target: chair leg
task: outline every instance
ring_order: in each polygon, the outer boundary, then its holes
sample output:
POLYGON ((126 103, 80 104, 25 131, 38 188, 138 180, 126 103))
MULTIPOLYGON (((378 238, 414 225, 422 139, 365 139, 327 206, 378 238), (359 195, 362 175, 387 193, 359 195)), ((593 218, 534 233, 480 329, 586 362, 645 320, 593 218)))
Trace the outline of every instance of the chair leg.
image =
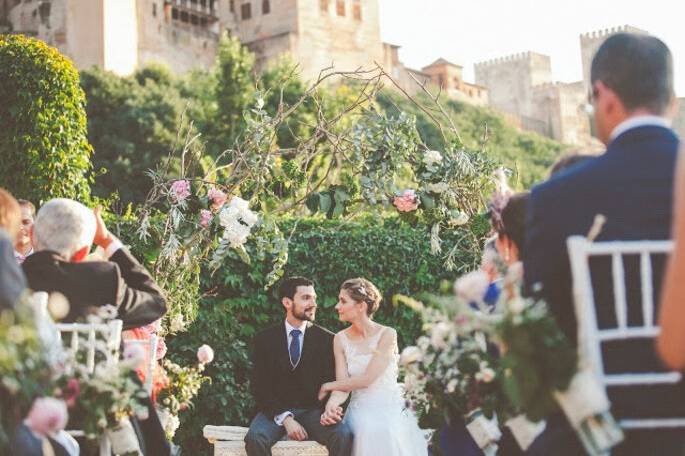
POLYGON ((106 435, 103 435, 100 439, 100 456, 111 456, 111 445, 109 440, 106 435))

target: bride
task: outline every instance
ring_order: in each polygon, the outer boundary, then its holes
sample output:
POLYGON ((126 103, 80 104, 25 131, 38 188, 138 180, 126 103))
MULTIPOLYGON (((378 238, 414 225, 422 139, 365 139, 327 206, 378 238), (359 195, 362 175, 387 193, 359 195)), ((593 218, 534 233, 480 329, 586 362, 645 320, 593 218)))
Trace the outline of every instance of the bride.
POLYGON ((427 456, 427 443, 412 412, 406 409, 401 387, 397 382, 399 356, 396 331, 373 321, 372 316, 378 310, 382 296, 376 287, 368 280, 361 278, 346 280, 342 285, 336 307, 341 321, 351 323, 350 327, 337 333, 334 339, 334 349, 336 369, 336 381, 322 384, 319 395, 321 401, 330 391, 331 394, 321 418, 321 424, 326 425, 339 421, 342 416, 342 405, 351 393, 347 416, 354 434, 353 456, 427 456))

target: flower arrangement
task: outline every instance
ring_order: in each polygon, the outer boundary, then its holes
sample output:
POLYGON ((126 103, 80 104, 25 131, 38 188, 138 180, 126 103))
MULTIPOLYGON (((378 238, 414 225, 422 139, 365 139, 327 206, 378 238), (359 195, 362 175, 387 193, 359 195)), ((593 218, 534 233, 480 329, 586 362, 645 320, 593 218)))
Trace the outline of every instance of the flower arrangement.
POLYGON ((8 431, 20 423, 29 412, 32 418, 37 418, 38 412, 50 410, 47 414, 48 422, 31 419, 41 430, 56 430, 64 420, 64 415, 60 413, 53 413, 57 406, 54 402, 39 400, 34 402, 34 398, 48 397, 51 390, 53 373, 42 345, 35 322, 34 310, 28 305, 28 296, 23 296, 15 310, 5 310, 0 313, 0 453, 5 454, 4 449, 8 442, 8 431))
POLYGON ((162 424, 169 439, 173 438, 179 424, 178 414, 192 406, 192 400, 198 393, 204 383, 211 382, 211 378, 203 374, 206 365, 212 362, 214 358, 213 348, 205 344, 197 350, 198 365, 183 367, 167 359, 162 361, 166 387, 161 390, 158 398, 162 408, 160 415, 162 424))
POLYGON ((501 362, 505 373, 504 384, 507 395, 516 408, 532 421, 539 421, 560 408, 567 417, 589 455, 608 454, 612 447, 623 441, 623 433, 610 412, 610 405, 604 388, 593 374, 579 363, 577 352, 565 336, 543 302, 535 299, 521 297, 521 272, 514 269, 505 279, 504 291, 500 303, 503 314, 501 321, 496 325, 495 332, 505 348, 501 362))

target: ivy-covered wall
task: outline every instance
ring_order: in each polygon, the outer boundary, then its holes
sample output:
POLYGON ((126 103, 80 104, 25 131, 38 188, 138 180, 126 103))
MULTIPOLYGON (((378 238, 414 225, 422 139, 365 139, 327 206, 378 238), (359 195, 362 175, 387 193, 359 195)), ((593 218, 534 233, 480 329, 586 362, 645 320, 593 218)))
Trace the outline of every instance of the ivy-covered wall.
MULTIPOLYGON (((318 297, 317 323, 333 331, 343 329, 334 310, 340 284, 347 278, 363 276, 373 281, 385 295, 376 319, 398 330, 401 348, 415 340, 419 334, 421 321, 411 309, 392 306, 392 296, 397 293, 413 295, 436 291, 444 280, 452 281, 459 273, 477 267, 479 244, 489 226, 477 216, 469 225, 443 234, 443 253, 447 252, 456 245, 459 271, 447 271, 443 264, 443 257, 430 254, 430 241, 426 227, 413 227, 397 219, 367 219, 351 222, 315 219, 289 219, 280 221, 279 226, 287 236, 291 233, 286 275, 303 275, 315 280, 318 297)), ((206 342, 215 348, 216 360, 207 367, 207 374, 213 378, 211 385, 205 385, 194 402, 194 408, 181 415, 182 423, 175 440, 190 454, 209 454, 209 446, 201 438, 203 425, 247 425, 251 417, 253 402, 249 392, 249 342, 254 333, 283 318, 284 311, 272 294, 272 289, 264 290, 264 279, 272 267, 269 255, 261 258, 247 245, 252 263, 246 264, 237 257, 231 258, 212 275, 207 271, 203 277, 203 286, 208 296, 201 302, 198 317, 188 331, 169 339, 171 357, 183 363, 193 362, 196 347, 206 342)))

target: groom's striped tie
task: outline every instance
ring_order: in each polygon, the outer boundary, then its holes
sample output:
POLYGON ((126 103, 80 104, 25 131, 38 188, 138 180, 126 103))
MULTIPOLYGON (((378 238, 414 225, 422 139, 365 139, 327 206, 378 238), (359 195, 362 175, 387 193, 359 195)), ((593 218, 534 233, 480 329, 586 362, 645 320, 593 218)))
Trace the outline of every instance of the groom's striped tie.
POLYGON ((290 333, 292 339, 290 345, 289 349, 290 357, 290 361, 293 368, 296 367, 300 359, 300 347, 299 338, 302 333, 299 329, 293 329, 290 333))

